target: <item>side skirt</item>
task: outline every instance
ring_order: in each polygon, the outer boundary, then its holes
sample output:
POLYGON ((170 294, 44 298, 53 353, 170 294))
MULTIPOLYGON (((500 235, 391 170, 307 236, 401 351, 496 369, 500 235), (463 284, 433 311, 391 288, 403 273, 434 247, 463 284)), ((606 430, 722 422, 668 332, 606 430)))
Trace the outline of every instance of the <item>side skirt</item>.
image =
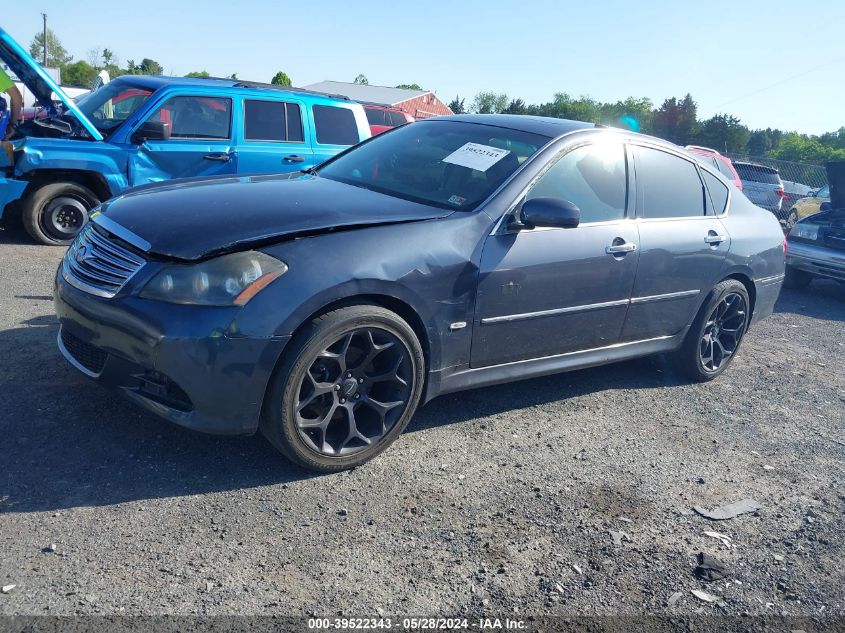
POLYGON ((676 334, 639 341, 620 343, 605 347, 578 351, 552 356, 518 361, 480 368, 454 367, 437 372, 429 373, 425 397, 425 403, 439 395, 458 391, 527 379, 617 362, 639 357, 676 350, 682 344, 687 328, 676 334))

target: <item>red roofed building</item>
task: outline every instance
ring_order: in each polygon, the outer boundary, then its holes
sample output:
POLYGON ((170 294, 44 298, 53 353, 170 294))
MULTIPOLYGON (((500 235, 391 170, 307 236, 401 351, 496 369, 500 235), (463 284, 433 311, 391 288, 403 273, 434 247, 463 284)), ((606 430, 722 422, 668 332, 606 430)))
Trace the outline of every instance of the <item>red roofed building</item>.
POLYGON ((437 116, 454 114, 432 91, 397 88, 331 81, 324 81, 302 87, 314 91, 345 96, 355 101, 370 103, 398 108, 408 113, 416 119, 422 119, 437 116))

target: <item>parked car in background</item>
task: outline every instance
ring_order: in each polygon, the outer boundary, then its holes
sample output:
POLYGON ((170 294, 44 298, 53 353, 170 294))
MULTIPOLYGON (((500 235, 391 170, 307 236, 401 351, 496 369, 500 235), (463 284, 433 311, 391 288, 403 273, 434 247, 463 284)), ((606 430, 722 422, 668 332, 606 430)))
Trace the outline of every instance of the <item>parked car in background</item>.
POLYGON ((407 123, 414 122, 414 117, 402 110, 398 108, 369 103, 362 103, 369 123, 371 132, 373 136, 407 123))
POLYGON ((799 199, 808 196, 814 191, 813 187, 797 182, 787 180, 783 180, 784 191, 783 202, 783 207, 788 209, 799 199))
POLYGON ((755 204, 773 213, 780 219, 784 195, 784 187, 778 170, 764 165, 745 162, 732 162, 743 184, 743 193, 755 204))
POLYGON ((650 137, 573 121, 511 115, 463 115, 422 120, 376 137, 302 174, 177 182, 126 194, 105 203, 67 252, 57 273, 54 300, 60 326, 58 346, 71 365, 158 415, 189 428, 223 434, 249 434, 259 429, 284 455, 308 469, 329 472, 355 467, 379 454, 403 431, 419 404, 441 394, 659 353, 671 353, 682 372, 697 382, 713 380, 728 368, 749 328, 772 312, 784 275, 783 234, 777 220, 736 192, 716 169, 701 164, 679 147, 650 137))
POLYGON ((309 168, 372 135, 362 106, 344 98, 236 80, 135 76, 122 76, 76 100, 71 100, 43 69, 5 32, 0 28, 0 57, 37 97, 45 113, 19 126, 8 152, 0 152, 0 217, 6 223, 17 214, 34 240, 46 244, 68 244, 87 221, 90 211, 100 203, 130 187, 179 178, 202 176, 290 172, 309 168), (53 93, 63 102, 60 109, 51 100, 53 93))
POLYGON ((797 221, 803 218, 819 212, 823 202, 830 202, 830 188, 828 184, 818 190, 809 192, 807 196, 796 200, 789 210, 787 215, 786 222, 787 227, 790 228, 795 225, 797 221))
POLYGON ((704 164, 715 168, 719 170, 725 178, 732 182, 741 192, 743 189, 743 184, 739 176, 730 159, 722 155, 716 150, 699 146, 689 145, 684 148, 704 164))
POLYGON ((832 161, 825 165, 829 184, 828 191, 830 199, 820 203, 818 212, 806 216, 796 222, 791 228, 787 236, 786 247, 786 283, 789 288, 801 288, 807 286, 813 279, 820 278, 832 279, 845 283, 845 161, 832 161))

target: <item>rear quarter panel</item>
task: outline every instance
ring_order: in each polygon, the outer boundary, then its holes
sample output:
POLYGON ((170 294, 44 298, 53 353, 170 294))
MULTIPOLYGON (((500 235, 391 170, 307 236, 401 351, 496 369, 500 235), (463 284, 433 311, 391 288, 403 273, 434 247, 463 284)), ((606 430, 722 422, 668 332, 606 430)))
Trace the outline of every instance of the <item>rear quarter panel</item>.
POLYGON ((724 264, 723 276, 739 274, 751 279, 754 285, 754 312, 752 316, 752 323, 758 321, 771 313, 780 291, 785 268, 783 231, 776 217, 771 213, 756 206, 742 196, 733 194, 728 215, 721 220, 731 236, 731 247, 724 264))

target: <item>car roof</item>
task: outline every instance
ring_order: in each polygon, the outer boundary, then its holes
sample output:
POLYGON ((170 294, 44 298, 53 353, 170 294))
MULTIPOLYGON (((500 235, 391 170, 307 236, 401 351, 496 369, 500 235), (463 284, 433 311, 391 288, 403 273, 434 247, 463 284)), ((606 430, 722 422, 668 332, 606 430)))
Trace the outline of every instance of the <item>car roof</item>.
POLYGON ((294 87, 287 87, 264 83, 237 79, 210 77, 206 78, 184 77, 173 77, 153 75, 122 75, 113 79, 111 83, 118 82, 125 82, 155 90, 165 86, 172 87, 201 87, 215 89, 230 88, 249 90, 269 90, 293 94, 316 96, 349 101, 348 96, 318 92, 294 87))
POLYGON ((644 139, 654 145, 661 146, 679 153, 683 154, 683 148, 663 139, 633 132, 625 129, 605 126, 605 125, 559 118, 525 115, 501 114, 462 114, 460 115, 445 116, 426 118, 421 121, 457 121, 488 125, 542 135, 552 138, 556 138, 571 132, 595 132, 620 134, 626 137, 644 139))

